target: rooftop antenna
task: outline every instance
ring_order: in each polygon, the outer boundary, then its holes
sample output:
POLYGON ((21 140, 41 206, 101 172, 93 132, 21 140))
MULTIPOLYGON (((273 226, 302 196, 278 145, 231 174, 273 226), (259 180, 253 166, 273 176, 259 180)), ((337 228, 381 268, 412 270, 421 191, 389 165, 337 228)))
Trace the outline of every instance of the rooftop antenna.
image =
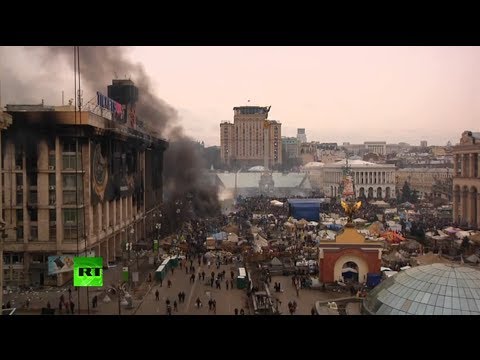
POLYGON ((114 72, 114 75, 115 79, 118 79, 118 76, 116 72, 114 72))
POLYGON ((2 107, 1 98, 1 79, 0 81, 0 111, 2 107))
POLYGON ((64 92, 62 89, 62 107, 64 104, 64 92))

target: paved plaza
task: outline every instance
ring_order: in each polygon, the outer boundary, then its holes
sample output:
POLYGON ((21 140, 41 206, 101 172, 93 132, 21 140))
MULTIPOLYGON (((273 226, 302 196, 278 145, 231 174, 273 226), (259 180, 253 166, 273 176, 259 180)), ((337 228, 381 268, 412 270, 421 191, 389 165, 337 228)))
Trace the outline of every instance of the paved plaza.
MULTIPOLYGON (((118 284, 121 279, 121 265, 104 271, 104 286, 100 288, 90 288, 88 296, 90 303, 89 315, 167 315, 166 299, 169 299, 172 306, 172 315, 235 315, 235 309, 243 309, 246 315, 254 314, 249 306, 246 289, 237 289, 235 279, 233 290, 230 284, 231 276, 231 271, 235 271, 235 278, 238 273, 237 266, 233 264, 221 265, 219 270, 214 266, 198 266, 197 259, 193 263, 195 270, 195 281, 191 283, 191 273, 186 274, 185 267, 178 267, 168 273, 161 286, 158 281, 147 282, 148 273, 154 274, 154 265, 149 265, 146 258, 140 261, 140 281, 132 295, 134 305, 130 308, 119 304, 117 295, 113 294, 108 295, 110 302, 104 303, 106 291, 113 284, 118 284), (210 287, 210 279, 212 270, 216 274, 225 270, 225 280, 220 282, 220 289, 216 289, 215 283, 210 287), (216 311, 210 310, 208 304, 209 299, 216 300, 216 311), (98 295, 98 307, 92 308, 91 302, 94 295, 98 295), (185 301, 180 303, 178 297, 179 292, 185 292, 185 301), (205 280, 199 280, 198 274, 205 271, 205 280), (173 301, 177 302, 178 311, 173 311, 173 301), (202 306, 197 308, 196 298, 201 300, 202 306), (159 293, 159 301, 155 295, 157 289, 159 293), (166 286, 169 279, 171 283, 171 287, 166 286), (227 291, 226 279, 230 285, 227 291)), ((288 302, 297 302, 297 309, 294 315, 310 315, 316 301, 321 301, 344 297, 344 293, 324 292, 317 289, 299 289, 298 297, 290 276, 273 276, 270 286, 270 291, 274 300, 278 299, 278 310, 283 315, 290 315, 288 309, 288 302), (275 292, 273 284, 278 281, 281 285, 282 292, 275 292)), ((62 293, 68 300, 68 288, 72 289, 72 297, 75 304, 75 313, 78 314, 78 293, 73 287, 67 285, 60 288, 56 288, 25 294, 12 293, 4 296, 5 302, 10 300, 13 306, 18 307, 17 314, 39 314, 42 307, 46 307, 48 301, 52 308, 56 309, 55 313, 59 314, 58 307, 59 299, 62 293), (27 311, 23 306, 28 296, 31 305, 27 311)), ((80 314, 87 314, 87 288, 80 288, 80 314)), ((61 314, 66 314, 64 308, 61 314)))

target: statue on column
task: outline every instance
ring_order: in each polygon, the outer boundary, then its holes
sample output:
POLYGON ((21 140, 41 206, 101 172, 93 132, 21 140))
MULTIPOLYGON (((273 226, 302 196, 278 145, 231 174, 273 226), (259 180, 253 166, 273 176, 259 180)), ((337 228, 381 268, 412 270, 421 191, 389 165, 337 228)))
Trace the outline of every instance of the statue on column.
POLYGON ((346 161, 346 165, 344 169, 344 177, 342 181, 341 205, 345 212, 348 218, 347 226, 353 226, 353 216, 360 208, 363 202, 355 200, 355 192, 353 178, 351 174, 350 168, 348 165, 348 155, 346 161))

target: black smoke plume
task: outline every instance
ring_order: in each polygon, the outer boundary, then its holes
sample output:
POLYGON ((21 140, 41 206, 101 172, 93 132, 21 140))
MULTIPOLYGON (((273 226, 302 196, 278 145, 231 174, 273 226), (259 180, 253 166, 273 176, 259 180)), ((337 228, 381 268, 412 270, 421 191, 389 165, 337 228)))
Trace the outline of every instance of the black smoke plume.
MULTIPOLYGON (((138 119, 160 136, 169 138, 170 143, 164 159, 164 189, 166 202, 165 207, 176 214, 181 203, 180 215, 181 219, 186 219, 188 214, 194 217, 211 217, 219 214, 220 210, 216 187, 208 183, 204 174, 204 162, 202 150, 193 140, 183 134, 183 129, 178 124, 177 111, 172 107, 153 93, 150 79, 142 65, 133 63, 126 56, 126 48, 116 47, 80 47, 80 67, 82 88, 104 92, 107 85, 111 83, 114 74, 125 75, 131 79, 139 89, 139 100, 136 107, 138 119)), ((73 66, 73 47, 47 47, 43 48, 35 48, 43 57, 45 64, 57 57, 62 57, 73 66)))

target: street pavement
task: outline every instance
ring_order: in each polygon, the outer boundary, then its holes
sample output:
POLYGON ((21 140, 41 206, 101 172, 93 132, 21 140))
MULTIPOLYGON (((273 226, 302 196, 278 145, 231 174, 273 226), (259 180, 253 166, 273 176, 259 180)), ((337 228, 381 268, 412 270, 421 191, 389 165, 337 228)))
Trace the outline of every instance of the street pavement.
POLYGON ((314 306, 316 301, 321 301, 334 299, 344 297, 345 294, 328 291, 324 292, 319 289, 300 289, 297 297, 296 289, 292 282, 291 276, 272 276, 272 280, 269 287, 270 292, 274 299, 280 300, 279 307, 278 306, 279 312, 283 315, 290 315, 287 303, 295 301, 297 304, 297 308, 294 315, 311 315, 311 310, 314 306), (274 287, 275 282, 280 282, 282 291, 280 292, 275 292, 274 287))
MULTIPOLYGON (((253 315, 248 303, 247 293, 245 289, 237 289, 235 279, 233 290, 230 285, 227 291, 225 280, 221 281, 221 289, 211 288, 209 281, 212 270, 217 274, 225 270, 225 278, 230 283, 232 269, 237 276, 237 266, 233 264, 221 265, 219 270, 213 265, 209 267, 203 265, 199 267, 196 260, 192 263, 195 267, 195 281, 191 284, 190 279, 191 274, 186 274, 185 268, 175 268, 172 275, 170 271, 161 286, 154 279, 154 266, 148 264, 147 258, 140 259, 140 282, 132 293, 133 305, 130 309, 123 305, 119 305, 118 296, 114 294, 109 294, 110 302, 103 302, 107 289, 120 283, 122 269, 121 265, 104 271, 104 286, 97 288, 89 288, 88 295, 90 302, 90 308, 87 312, 87 288, 78 288, 80 293, 80 314, 101 315, 166 315, 167 311, 166 300, 170 300, 172 307, 172 315, 235 315, 235 309, 243 309, 246 315, 253 315), (208 303, 209 298, 216 300, 216 312, 209 310, 208 303), (98 295, 98 306, 93 310, 91 302, 94 295, 98 295), (180 291, 185 292, 185 303, 179 303, 178 295, 180 291), (204 281, 198 279, 198 275, 202 270, 206 273, 204 281), (176 299, 179 311, 173 311, 173 303, 176 299), (199 309, 196 304, 197 297, 201 300, 202 305, 199 309), (148 273, 152 273, 152 282, 148 282, 148 273), (155 297, 155 293, 158 288, 159 294, 159 301, 155 297), (172 284, 170 288, 166 285, 169 279, 172 284)), ((273 276, 270 285, 270 292, 274 298, 279 300, 279 310, 282 315, 289 315, 288 302, 296 300, 297 306, 296 315, 310 315, 315 302, 329 300, 344 297, 345 293, 325 292, 315 289, 300 289, 298 297, 290 276, 273 276), (274 291, 274 282, 281 282, 282 292, 278 293, 274 291)), ((42 307, 46 307, 48 300, 59 315, 58 306, 60 295, 63 294, 68 300, 68 289, 72 288, 72 297, 75 304, 75 313, 78 314, 78 292, 70 285, 66 285, 60 288, 53 287, 42 290, 25 293, 12 293, 4 296, 5 303, 10 300, 13 307, 18 307, 17 314, 27 314, 35 315, 40 313, 42 307), (30 306, 27 310, 23 306, 28 296, 30 300, 30 306)), ((64 308, 62 314, 66 313, 64 308)))
POLYGON ((214 266, 203 266, 199 269, 197 261, 194 261, 195 271, 195 282, 190 282, 191 273, 186 274, 185 268, 175 268, 173 274, 169 272, 167 277, 163 281, 162 286, 158 283, 154 284, 134 313, 137 315, 165 315, 167 312, 166 300, 169 299, 172 307, 172 315, 234 315, 236 307, 239 311, 243 308, 246 315, 250 314, 249 313, 246 290, 236 288, 235 279, 233 290, 230 285, 227 291, 225 281, 221 281, 221 289, 216 289, 215 282, 212 288, 209 282, 212 270, 217 274, 225 270, 226 273, 225 278, 230 283, 231 278, 230 271, 232 270, 237 271, 236 266, 232 264, 225 265, 221 265, 219 270, 214 266), (208 303, 209 298, 216 300, 216 313, 209 310, 208 303), (182 291, 185 292, 185 302, 179 304, 178 293, 182 291), (204 270, 206 274, 204 280, 198 280, 198 274, 204 270), (176 299, 178 306, 178 312, 173 311, 173 303, 176 299), (197 307, 196 301, 198 297, 203 305, 199 308, 197 307), (155 294, 157 289, 159 292, 159 299, 157 302, 155 294), (172 284, 170 288, 166 285, 169 279, 172 284))

